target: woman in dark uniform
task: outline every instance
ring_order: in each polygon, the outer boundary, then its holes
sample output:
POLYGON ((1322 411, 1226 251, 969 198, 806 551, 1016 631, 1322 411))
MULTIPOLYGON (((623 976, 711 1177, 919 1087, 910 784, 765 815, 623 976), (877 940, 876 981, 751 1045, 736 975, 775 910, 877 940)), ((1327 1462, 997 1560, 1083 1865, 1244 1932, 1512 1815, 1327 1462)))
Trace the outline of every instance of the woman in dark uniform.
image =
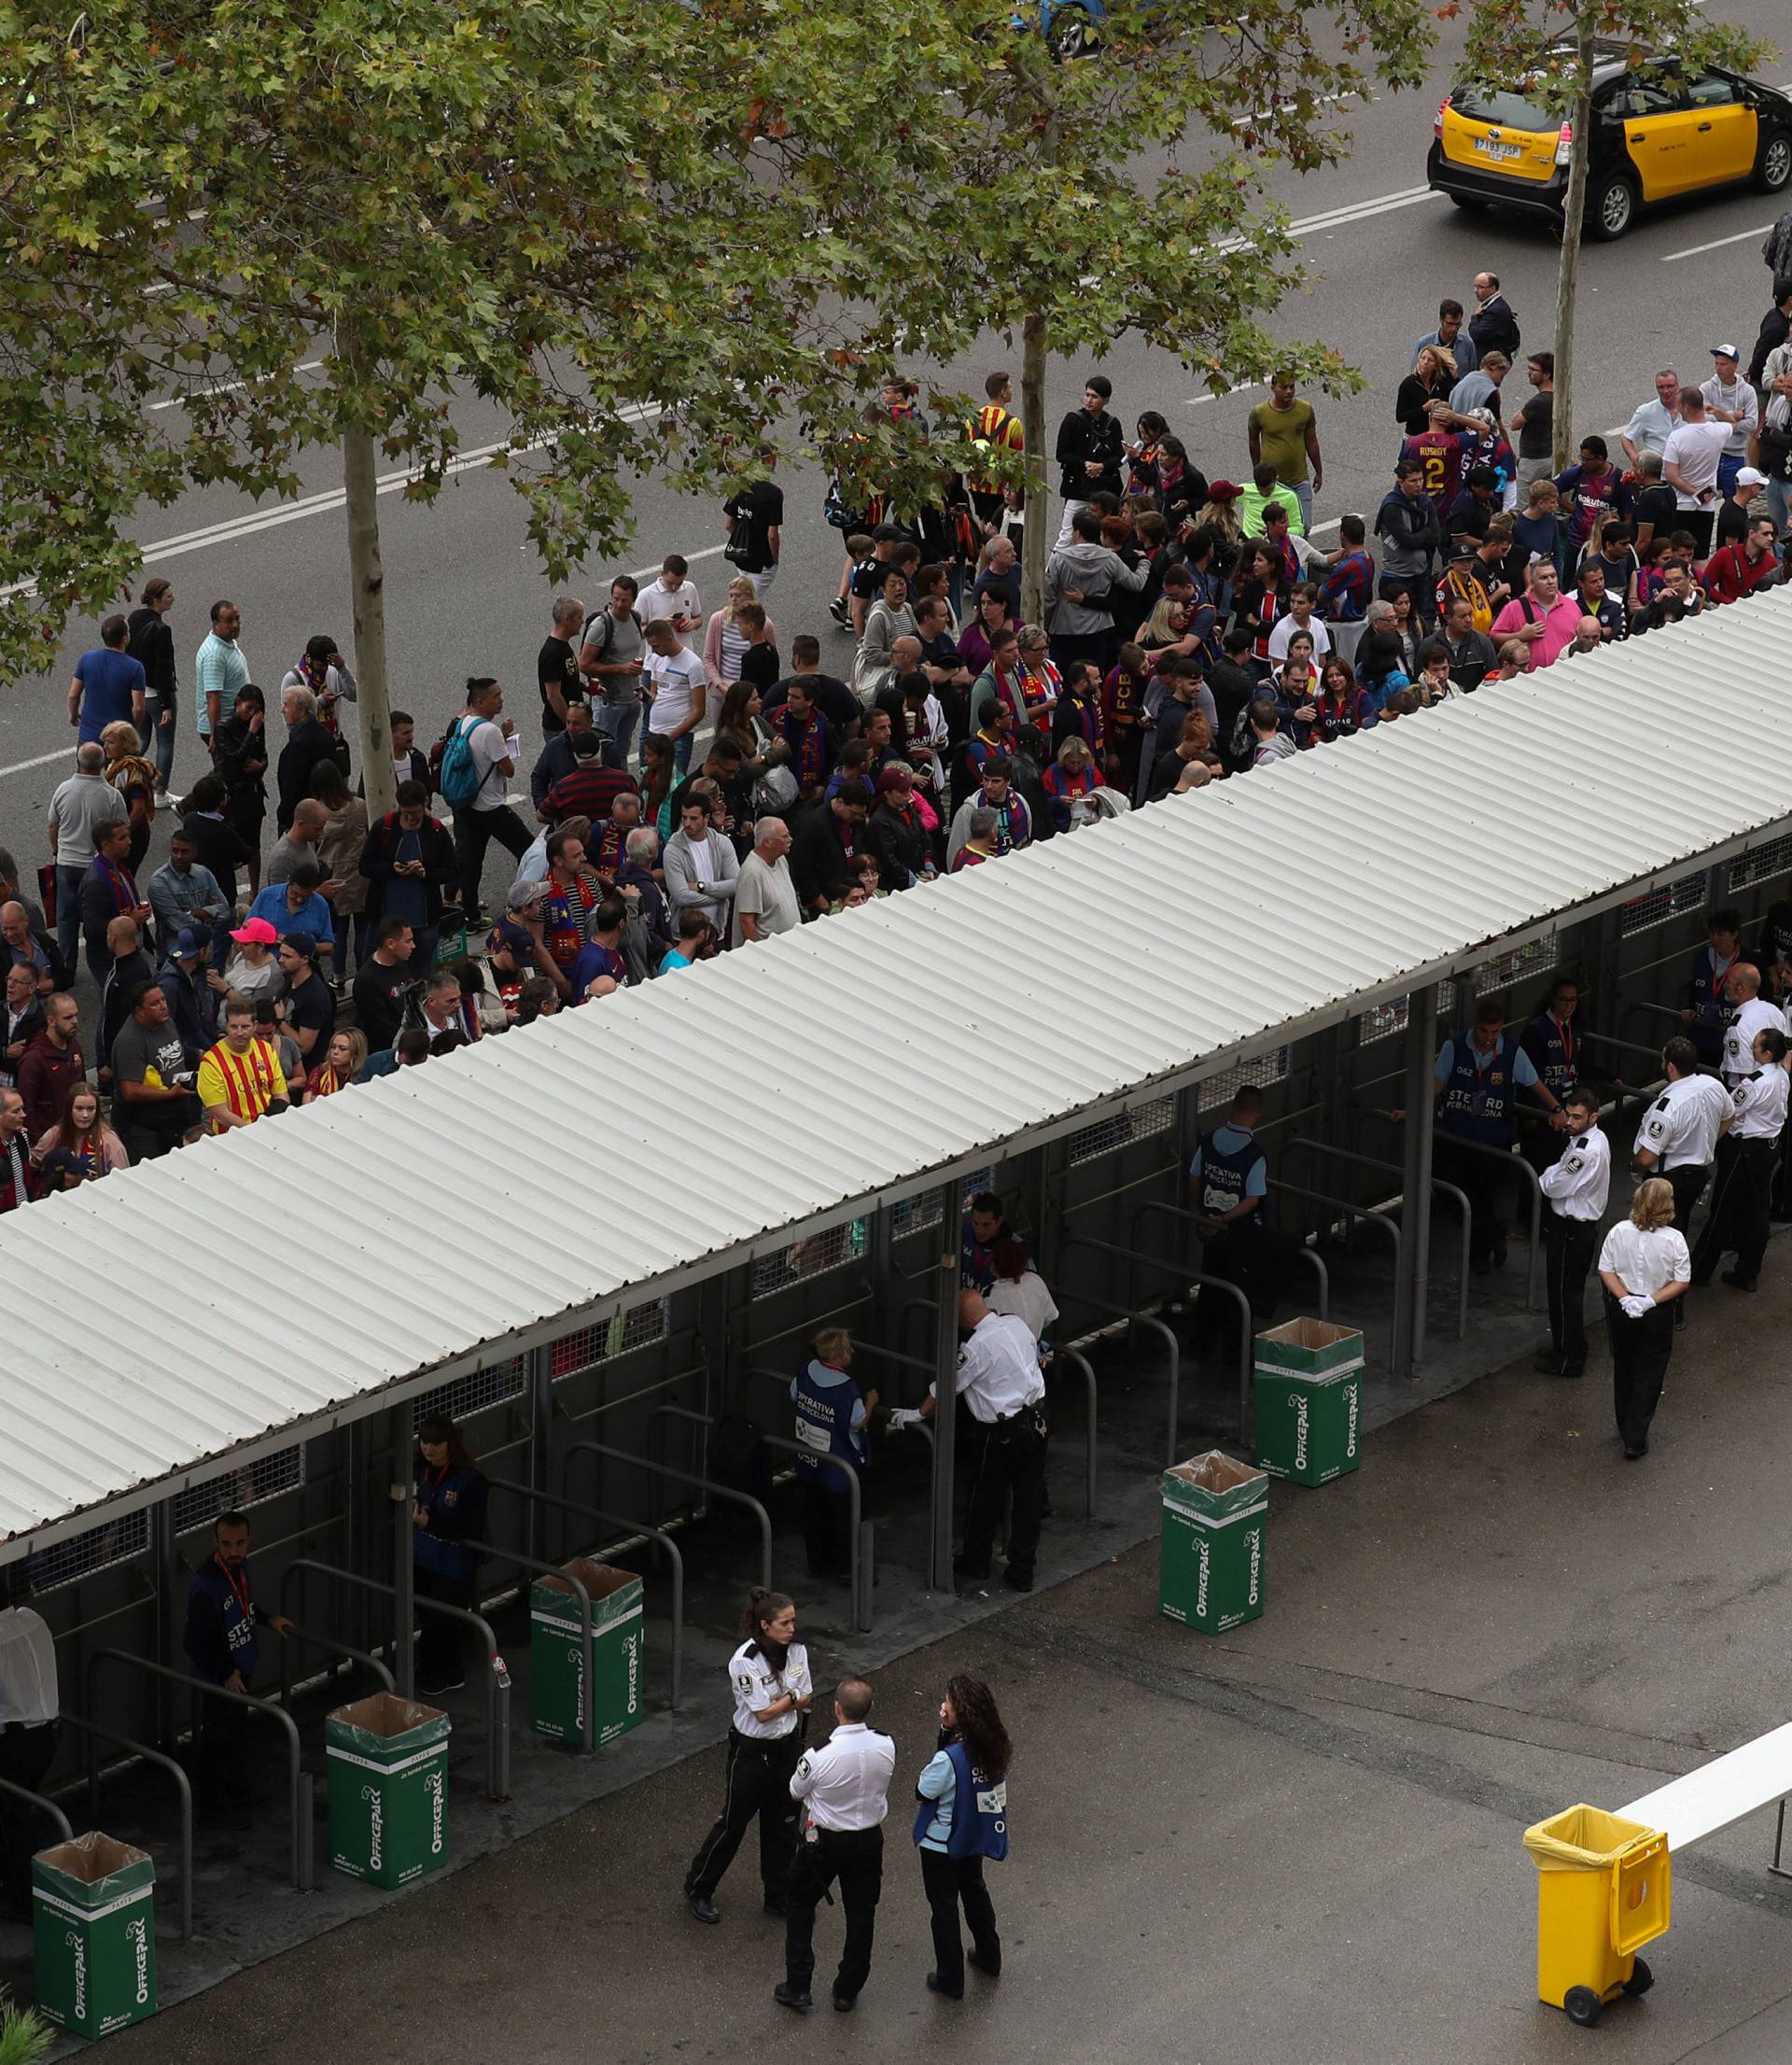
MULTIPOLYGON (((479 1564, 483 1560, 489 1486, 451 1418, 432 1417, 419 1428, 414 1464, 413 1537, 416 1595, 468 1608, 474 1605, 479 1564)), ((462 1626, 444 1615, 423 1613, 416 1659, 416 1683, 419 1693, 433 1697, 465 1684, 462 1626)))

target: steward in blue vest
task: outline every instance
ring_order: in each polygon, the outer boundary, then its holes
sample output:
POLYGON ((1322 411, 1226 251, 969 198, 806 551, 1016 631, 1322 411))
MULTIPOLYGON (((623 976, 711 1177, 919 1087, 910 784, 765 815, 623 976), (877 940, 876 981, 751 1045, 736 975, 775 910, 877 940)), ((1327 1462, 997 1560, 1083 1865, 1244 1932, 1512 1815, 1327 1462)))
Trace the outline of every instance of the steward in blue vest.
POLYGON ((877 1393, 861 1394, 848 1370, 854 1351, 846 1328, 827 1328, 814 1339, 815 1356, 791 1384, 795 1439, 803 1446, 796 1464, 805 1487, 805 1532, 810 1575, 819 1578, 845 1573, 850 1563, 850 1482, 846 1471, 826 1458, 833 1457, 852 1465, 861 1474, 862 1501, 868 1450, 864 1430, 877 1393))
POLYGON ((1724 990, 1730 968, 1750 959, 1741 943, 1742 917, 1736 909, 1714 911, 1707 922, 1709 943, 1697 951, 1687 987, 1686 1014, 1688 1032, 1701 1061, 1715 1067, 1721 1055, 1724 1034, 1735 1013, 1724 990))
POLYGON ((1443 1046, 1434 1065, 1433 1095, 1437 1130, 1436 1175, 1463 1190, 1471 1211, 1470 1259, 1477 1273, 1505 1265, 1507 1246, 1505 1229, 1512 1201, 1503 1194, 1507 1180, 1488 1155, 1451 1150, 1451 1142, 1504 1152, 1511 1148, 1517 1127, 1516 1102, 1519 1089, 1533 1089, 1558 1127, 1564 1124, 1558 1097, 1541 1081, 1537 1069, 1518 1040, 1505 1030, 1503 1007, 1492 995, 1478 1004, 1472 1031, 1453 1035, 1443 1046))
MULTIPOLYGON (((241 1514, 226 1513, 214 1522, 215 1550, 195 1572, 189 1593, 183 1647, 195 1676, 233 1691, 248 1691, 259 1663, 259 1627, 271 1626, 283 1637, 292 1624, 283 1617, 271 1615, 255 1602, 246 1562, 250 1534, 248 1523, 241 1514)), ((219 1717, 209 1712, 202 1719, 217 1725, 219 1717)), ((209 1710, 215 1702, 203 1702, 209 1710)))
POLYGON ((1000 1974, 1002 1952, 993 1905, 984 1881, 984 1861, 1004 1859, 1008 1847, 1006 1782, 1013 1749, 989 1689, 982 1680, 961 1674, 949 1680, 942 1705, 940 1749, 917 1778, 917 1791, 920 1804, 913 1831, 931 1913, 934 1967, 926 1979, 929 1989, 954 1999, 963 1996, 965 1959, 959 1927, 960 1905, 973 1943, 968 1962, 991 1978, 1000 1974))
POLYGON ((1275 1301, 1274 1265, 1276 1243, 1267 1238, 1273 1210, 1267 1190, 1267 1156, 1253 1131, 1262 1119, 1265 1103, 1261 1089, 1248 1085, 1236 1095, 1225 1122, 1202 1137, 1189 1168, 1190 1185, 1203 1243, 1201 1265, 1205 1272, 1237 1284, 1249 1299, 1254 1315, 1261 1320, 1272 1313, 1275 1301))
MULTIPOLYGON (((413 1581, 417 1596, 469 1610, 475 1606, 479 1566, 486 1558, 488 1481, 477 1468, 452 1419, 432 1416, 419 1426, 413 1468, 413 1581)), ((464 1624, 441 1612, 422 1612, 415 1664, 417 1692, 427 1698, 464 1684, 464 1624)))
MULTIPOLYGON (((1577 1009, 1580 999, 1579 984, 1573 976, 1561 976, 1554 982, 1547 1008, 1526 1025, 1520 1044, 1543 1085, 1560 1103, 1565 1103, 1570 1091, 1581 1086, 1583 1062, 1577 1009)), ((1561 1143, 1553 1130, 1533 1120, 1522 1128, 1519 1145, 1527 1159, 1539 1175, 1558 1159, 1561 1143)))

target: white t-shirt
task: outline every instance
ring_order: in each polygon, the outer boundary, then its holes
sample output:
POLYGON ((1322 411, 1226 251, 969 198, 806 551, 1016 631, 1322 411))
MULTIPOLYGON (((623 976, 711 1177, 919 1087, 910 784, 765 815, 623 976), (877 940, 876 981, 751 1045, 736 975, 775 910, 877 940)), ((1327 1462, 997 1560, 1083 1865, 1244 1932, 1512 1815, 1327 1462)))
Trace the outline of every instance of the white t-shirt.
POLYGON ((695 584, 687 580, 669 591, 657 577, 651 583, 641 591, 637 601, 637 612, 644 625, 682 616, 693 628, 679 634, 681 644, 688 650, 693 649, 697 626, 702 624, 700 597, 695 584))
POLYGON ((773 936, 796 929, 802 922, 801 907, 790 873, 788 858, 781 856, 775 866, 768 865, 755 850, 741 864, 734 906, 732 943, 736 948, 745 942, 740 921, 742 911, 759 917, 761 937, 773 936))
POLYGON ((665 655, 650 652, 645 662, 646 673, 653 693, 647 718, 649 731, 665 736, 689 717, 693 707, 697 688, 707 682, 706 669, 699 655, 684 647, 665 655))
POLYGON ((511 743, 497 723, 490 720, 476 721, 469 726, 467 713, 456 721, 457 729, 469 730, 469 748, 474 766, 482 780, 470 808, 483 812, 504 807, 508 798, 510 776, 499 771, 499 762, 513 761, 511 743))
MULTIPOLYGON (((1272 628, 1268 642, 1268 657, 1272 664, 1279 665, 1287 659, 1291 638, 1301 628, 1292 612, 1284 612, 1272 628)), ((1316 617, 1310 617, 1306 628, 1314 640, 1313 650, 1316 659, 1323 659, 1330 654, 1333 649, 1333 642, 1328 626, 1316 617)))
MULTIPOLYGON (((1664 469, 1675 465, 1696 491, 1715 488, 1721 458, 1729 436, 1729 427, 1724 424, 1708 421, 1680 423, 1670 435, 1662 453, 1664 469)), ((1692 511, 1703 506, 1698 494, 1675 489, 1676 508, 1692 511)))

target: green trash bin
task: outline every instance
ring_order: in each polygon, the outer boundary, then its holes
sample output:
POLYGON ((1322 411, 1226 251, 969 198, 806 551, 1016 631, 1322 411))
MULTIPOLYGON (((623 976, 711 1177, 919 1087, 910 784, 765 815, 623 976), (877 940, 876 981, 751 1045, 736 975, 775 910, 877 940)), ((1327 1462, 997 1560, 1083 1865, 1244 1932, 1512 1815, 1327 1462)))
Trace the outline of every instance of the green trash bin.
POLYGON ((154 1914, 154 1863, 147 1853, 96 1831, 35 1853, 32 1864, 36 2008, 44 2019, 89 2039, 99 2037, 153 2016, 158 2008, 154 1914))
POLYGON ((326 1719, 330 1862, 340 1872, 385 1887, 399 1887, 441 1868, 447 1861, 445 1798, 449 1716, 431 1707, 382 1693, 334 1709, 326 1719))
POLYGON ((1197 1455, 1165 1471, 1162 1481, 1162 1531, 1160 1559, 1160 1611, 1166 1616, 1209 1634, 1224 1633, 1263 1614, 1265 1529, 1267 1510, 1267 1479, 1264 1472, 1216 1450, 1197 1455))
POLYGON ((1262 1468, 1276 1476, 1308 1486, 1323 1484, 1360 1467, 1362 1439, 1361 1373, 1365 1362, 1362 1332, 1311 1318, 1298 1318, 1255 1335, 1254 1382, 1257 1459, 1262 1468))
POLYGON ((635 1574, 585 1559, 573 1559, 563 1566, 582 1583, 591 1600, 592 1667, 589 1689, 585 1677, 579 1603, 568 1583, 551 1576, 536 1580, 531 1592, 532 1673, 531 1719, 535 1731, 556 1740, 581 1745, 585 1697, 591 1697, 594 1748, 611 1742, 639 1724, 644 1715, 644 1616, 642 1581, 635 1574))

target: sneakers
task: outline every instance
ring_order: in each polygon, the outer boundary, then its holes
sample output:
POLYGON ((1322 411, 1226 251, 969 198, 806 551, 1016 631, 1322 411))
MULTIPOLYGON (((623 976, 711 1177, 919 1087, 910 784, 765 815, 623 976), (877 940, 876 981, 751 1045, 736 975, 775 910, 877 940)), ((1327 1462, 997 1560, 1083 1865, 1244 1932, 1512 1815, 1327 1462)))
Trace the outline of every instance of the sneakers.
POLYGON ((848 600, 844 597, 838 597, 829 605, 828 613, 831 619, 843 629, 850 630, 852 626, 848 600))
POLYGON ((774 1988, 774 1998, 780 2004, 799 2014, 806 2015, 813 2012, 814 2003, 812 1996, 807 1989, 799 1989, 791 1986, 788 1982, 781 1982, 774 1988))

